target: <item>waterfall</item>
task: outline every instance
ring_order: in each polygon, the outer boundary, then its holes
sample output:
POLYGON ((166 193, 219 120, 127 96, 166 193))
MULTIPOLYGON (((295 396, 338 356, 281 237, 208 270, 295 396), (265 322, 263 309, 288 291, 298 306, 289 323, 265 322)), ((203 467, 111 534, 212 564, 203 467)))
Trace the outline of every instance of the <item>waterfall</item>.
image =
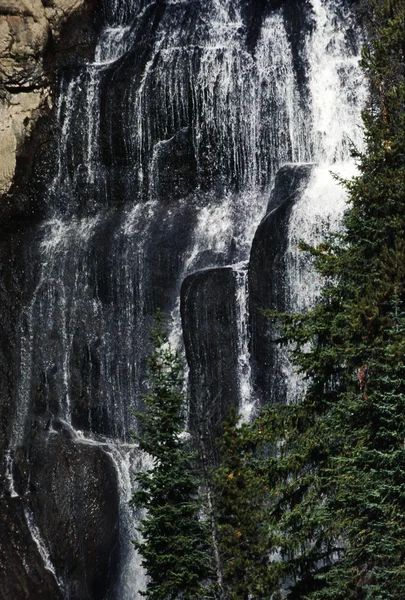
POLYGON ((170 341, 186 355, 189 378, 191 432, 205 424, 212 447, 231 405, 236 404, 244 420, 250 419, 263 401, 296 401, 304 385, 292 369, 285 351, 275 349, 262 308, 298 311, 312 307, 321 286, 306 257, 295 248, 301 238, 313 244, 339 225, 346 197, 329 172, 351 176, 350 141, 361 148, 360 111, 365 97, 358 61, 362 34, 347 0, 312 0, 259 9, 252 0, 103 0, 100 6, 100 29, 93 61, 62 69, 54 116, 59 148, 44 169, 46 213, 24 250, 27 264, 34 257, 35 265, 24 284, 15 351, 20 377, 12 391, 13 400, 4 463, 6 493, 11 501, 24 503, 26 519, 23 525, 45 567, 54 576, 62 600, 130 600, 146 587, 145 574, 130 541, 136 536, 136 515, 128 505, 134 472, 148 465, 131 438, 138 425, 132 411, 142 410, 149 345, 148 332, 158 307, 168 315, 170 341), (53 525, 70 533, 61 545, 55 544, 53 525), (44 517, 53 497, 56 516, 44 517), (73 549, 79 534, 82 556, 73 549))
MULTIPOLYGON (((344 189, 336 184, 331 173, 328 168, 323 165, 313 168, 305 190, 300 199, 292 208, 288 223, 287 240, 287 247, 283 253, 284 267, 284 277, 278 292, 282 297, 281 308, 287 312, 294 313, 305 312, 313 308, 316 300, 319 296, 322 288, 322 281, 314 271, 311 258, 299 249, 299 243, 303 241, 312 245, 320 243, 330 231, 339 231, 340 223, 345 207, 346 195, 344 189)), ((305 387, 305 382, 296 372, 289 359, 288 348, 282 347, 275 347, 275 373, 279 372, 279 376, 286 388, 286 402, 297 402, 300 398, 305 387)), ((346 164, 340 172, 341 176, 349 177, 354 172, 353 165, 346 164)), ((339 175, 339 167, 335 165, 335 173, 339 175)), ((282 388, 281 382, 277 382, 275 387, 282 388)))
POLYGON ((51 573, 55 580, 59 588, 63 588, 63 584, 59 579, 56 573, 55 568, 50 559, 49 552, 37 526, 36 526, 34 521, 34 517, 31 511, 27 507, 24 512, 28 527, 33 540, 43 561, 45 569, 51 573))
POLYGON ((252 387, 252 377, 249 350, 249 314, 248 309, 249 305, 248 292, 249 294, 247 263, 242 263, 232 266, 236 276, 236 301, 237 309, 236 320, 237 324, 238 362, 237 376, 239 384, 239 409, 242 422, 248 422, 252 420, 256 407, 254 391, 252 387))
MULTIPOLYGON (((358 46, 353 49, 353 33, 349 31, 354 25, 353 16, 347 6, 338 0, 311 0, 316 25, 312 35, 308 40, 306 49, 309 65, 309 90, 312 107, 314 156, 310 158, 332 165, 336 162, 350 161, 350 142, 361 149, 362 143, 361 122, 359 118, 359 108, 363 106, 365 101, 365 93, 364 76, 359 67, 359 53, 358 46)), ((361 44, 363 40, 361 29, 355 27, 356 44, 361 44)))

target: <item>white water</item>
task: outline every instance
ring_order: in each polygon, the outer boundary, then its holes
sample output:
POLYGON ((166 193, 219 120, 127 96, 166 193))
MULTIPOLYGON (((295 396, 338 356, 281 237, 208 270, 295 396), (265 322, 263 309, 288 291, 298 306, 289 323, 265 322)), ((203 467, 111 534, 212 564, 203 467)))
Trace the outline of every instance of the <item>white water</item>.
MULTIPOLYGON (((311 259, 306 254, 299 250, 298 245, 301 240, 314 246, 321 242, 330 231, 339 231, 342 214, 346 207, 347 195, 345 189, 335 181, 331 172, 326 166, 317 166, 313 171, 306 189, 299 201, 293 208, 289 222, 288 243, 285 260, 290 267, 286 273, 286 282, 285 291, 288 310, 295 312, 304 312, 312 308, 322 286, 322 282, 311 267, 311 259)), ((334 165, 334 172, 338 175, 350 178, 354 171, 353 165, 334 165)))
MULTIPOLYGON (((348 38, 348 29, 353 23, 351 14, 347 9, 343 11, 344 23, 337 17, 343 6, 339 0, 311 0, 315 22, 313 33, 305 41, 305 50, 309 65, 309 92, 306 130, 309 137, 306 142, 306 151, 310 147, 309 161, 321 163, 314 170, 306 190, 294 207, 288 225, 288 249, 283 257, 284 267, 283 293, 284 297, 283 310, 294 313, 305 312, 313 307, 322 289, 322 282, 314 271, 310 257, 297 248, 301 240, 316 246, 331 231, 339 230, 347 198, 344 188, 333 179, 331 170, 345 178, 349 178, 355 174, 354 164, 350 156, 350 145, 354 144, 358 148, 362 148, 361 108, 364 104, 366 91, 363 75, 358 63, 360 57, 351 53, 348 38)), ((276 364, 275 369, 286 388, 286 402, 297 402, 305 388, 305 382, 296 372, 290 361, 288 348, 274 348, 276 364)), ((356 33, 357 43, 362 43, 362 33, 357 27, 356 33)))
MULTIPOLYGON (((306 112, 302 110, 294 74, 292 53, 280 11, 275 12, 266 20, 254 58, 246 49, 240 35, 242 20, 237 8, 230 2, 219 3, 207 0, 207 9, 201 20, 200 29, 207 27, 208 39, 201 41, 196 36, 195 42, 185 46, 181 36, 183 32, 174 28, 162 30, 158 36, 153 55, 145 68, 141 84, 132 96, 133 138, 130 142, 135 156, 153 155, 155 145, 172 137, 171 132, 191 124, 198 171, 207 170, 207 159, 212 168, 227 172, 231 178, 236 178, 248 189, 268 181, 280 164, 287 161, 309 160, 309 151, 307 147, 306 112), (159 122, 154 121, 159 110, 159 122)), ((139 163, 140 178, 145 179, 144 165, 139 163)), ((148 165, 149 172, 153 172, 152 166, 148 165)))
POLYGON ((233 266, 236 278, 236 299, 237 315, 238 341, 238 366, 237 370, 238 374, 239 391, 240 395, 239 400, 239 410, 241 417, 241 422, 250 422, 254 416, 256 408, 256 401, 253 388, 249 349, 249 308, 247 263, 241 263, 233 266))
POLYGON ((266 145, 258 151, 260 161, 258 165, 259 175, 266 171, 266 163, 270 160, 264 148, 269 145, 279 152, 277 167, 286 162, 306 162, 310 160, 311 153, 310 142, 311 138, 310 115, 306 105, 302 105, 293 65, 292 49, 288 39, 281 10, 269 16, 264 24, 256 53, 257 60, 258 80, 256 88, 258 97, 256 101, 263 115, 258 124, 266 145), (280 146, 280 140, 284 137, 284 143, 280 146))
POLYGON ((117 26, 113 27, 106 27, 101 31, 95 54, 95 62, 88 66, 91 68, 109 65, 116 61, 123 56, 130 45, 130 26, 117 26))
MULTIPOLYGON (((153 310, 151 277, 155 268, 149 243, 160 224, 159 232, 176 231, 178 214, 194 210, 189 229, 190 238, 170 283, 176 294, 185 276, 201 268, 232 265, 237 281, 239 408, 246 421, 256 410, 251 385, 245 264, 257 226, 265 213, 273 178, 281 164, 316 161, 324 165, 315 170, 305 194, 292 212, 286 258, 286 306, 294 312, 310 307, 321 287, 305 258, 295 249, 300 238, 315 244, 329 228, 337 228, 344 206, 344 194, 327 172, 329 168, 338 170, 337 162, 348 161, 342 168, 344 175, 349 172, 348 138, 360 145, 360 110, 364 97, 361 73, 344 37, 347 24, 336 17, 337 0, 312 0, 315 27, 302 46, 309 65, 308 95, 303 102, 294 69, 293 54, 281 11, 274 11, 264 22, 255 53, 248 52, 241 34, 242 17, 231 1, 208 0, 201 9, 197 29, 185 44, 182 27, 167 20, 158 30, 153 49, 136 86, 129 77, 124 119, 127 136, 122 142, 129 157, 128 181, 136 178, 148 195, 145 201, 135 196, 126 181, 126 205, 113 234, 103 239, 108 251, 96 253, 93 244, 96 235, 104 235, 103 226, 117 214, 110 208, 98 206, 93 197, 107 176, 101 153, 101 85, 106 72, 131 49, 133 30, 129 24, 142 16, 146 3, 105 0, 108 10, 108 25, 101 34, 94 62, 75 75, 62 80, 58 109, 60 136, 57 173, 50 189, 49 220, 43 225, 40 278, 24 310, 21 328, 20 382, 12 433, 11 450, 23 442, 38 370, 45 376, 49 416, 64 419, 78 443, 100 445, 114 462, 119 481, 122 562, 118 600, 137 598, 136 586, 145 587, 145 577, 129 539, 134 535, 134 516, 127 503, 131 493, 131 474, 142 462, 136 449, 122 443, 135 426, 129 409, 138 405, 142 381, 145 325, 153 310), (165 205, 166 198, 158 198, 159 180, 157 157, 178 130, 190 127, 199 178, 219 181, 215 190, 197 186, 190 196, 165 205), (74 399, 72 392, 77 338, 87 348, 86 365, 82 367, 82 393, 88 401, 88 431, 81 433, 72 428, 74 399), (100 426, 95 419, 100 408, 109 424, 109 438, 91 438, 100 426), (77 195, 86 190, 88 204, 98 210, 97 216, 82 216, 77 195)), ((289 401, 296 399, 303 384, 293 373, 286 354, 280 353, 279 366, 289 384, 289 401)), ((172 319, 171 341, 176 347, 182 338, 178 305, 165 299, 163 285, 161 293, 172 319)), ((53 572, 46 546, 28 512, 27 521, 47 569, 53 572)), ((6 456, 6 474, 11 495, 15 494, 11 453, 6 456)), ((166 5, 179 8, 188 3, 173 0, 166 5)))
POLYGON ((139 516, 129 504, 134 488, 134 474, 151 466, 151 462, 149 458, 138 451, 130 451, 124 446, 115 446, 110 446, 108 452, 115 466, 118 475, 120 508, 120 541, 121 563, 120 576, 116 596, 121 600, 142 600, 141 592, 145 591, 147 583, 146 573, 141 564, 141 556, 134 548, 132 541, 139 540, 139 533, 137 529, 137 523, 139 516))
POLYGON ((59 403, 59 416, 71 423, 70 357, 72 349, 72 332, 74 320, 78 318, 79 305, 73 313, 70 309, 79 287, 83 293, 82 284, 79 280, 81 259, 80 251, 91 236, 97 223, 97 218, 81 220, 73 220, 68 222, 54 219, 44 225, 44 236, 41 246, 42 262, 40 278, 31 301, 23 315, 22 334, 22 349, 17 408, 13 423, 11 446, 15 448, 23 442, 33 385, 33 370, 34 354, 37 361, 39 352, 43 355, 45 373, 56 371, 55 385, 60 396, 59 403), (64 273, 72 265, 72 261, 76 261, 77 267, 74 271, 74 279, 67 282, 64 273), (56 331, 61 341, 61 350, 52 351, 55 335, 56 331), (39 332, 38 322, 42 324, 39 332), (75 252, 70 252, 73 245, 75 252))
MULTIPOLYGON (((119 25, 123 26, 132 21, 138 13, 143 3, 143 0, 102 0, 101 4, 104 12, 107 23, 111 24, 115 26, 119 25)), ((145 4, 149 4, 151 0, 146 0, 145 4)))
MULTIPOLYGON (((315 246, 327 237, 328 233, 334 231, 339 231, 342 215, 346 207, 347 195, 343 187, 337 184, 328 168, 324 166, 317 166, 313 171, 306 189, 292 210, 288 225, 288 246, 284 256, 285 270, 285 277, 283 283, 284 305, 286 312, 297 313, 303 313, 313 308, 322 288, 323 282, 313 268, 312 259, 298 248, 300 240, 315 246)), ((277 347, 275 351, 277 364, 276 368, 287 383, 287 402, 297 402, 306 386, 301 376, 297 374, 289 358, 289 350, 285 347, 277 347)), ((336 173, 349 178, 354 172, 354 167, 350 164, 335 165, 334 169, 336 173)))
POLYGON ((52 574, 59 588, 63 591, 63 583, 58 577, 56 573, 54 565, 52 563, 50 556, 49 551, 44 540, 41 535, 39 530, 35 523, 33 514, 29 508, 25 508, 24 511, 26 522, 32 538, 35 544, 44 564, 44 568, 52 574))
POLYGON ((15 487, 13 472, 13 461, 10 448, 6 453, 5 463, 6 461, 5 469, 5 473, 6 479, 8 483, 8 492, 11 497, 18 497, 18 493, 16 492, 15 487))
MULTIPOLYGON (((350 161, 350 141, 360 148, 362 144, 362 123, 359 109, 364 105, 366 88, 363 74, 359 66, 359 56, 348 52, 347 31, 336 17, 337 12, 343 4, 337 0, 311 0, 315 18, 316 28, 306 44, 309 63, 309 85, 313 124, 313 139, 314 149, 313 160, 330 164, 337 162, 350 161)), ((345 23, 351 25, 352 18, 350 11, 345 10, 345 23)), ((362 32, 357 28, 356 33, 357 43, 362 44, 362 32)))

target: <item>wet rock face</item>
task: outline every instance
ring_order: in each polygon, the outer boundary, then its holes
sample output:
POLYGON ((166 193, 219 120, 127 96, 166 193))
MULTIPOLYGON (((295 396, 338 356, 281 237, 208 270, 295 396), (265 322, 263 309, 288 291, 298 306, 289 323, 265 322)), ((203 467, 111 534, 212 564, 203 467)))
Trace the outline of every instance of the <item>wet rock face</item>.
POLYGON ((42 236, 34 223, 41 218, 50 166, 54 159, 57 136, 52 120, 53 99, 59 66, 70 67, 91 56, 95 25, 93 14, 97 2, 79 0, 0 0, 0 193, 8 192, 17 168, 17 180, 10 194, 3 196, 1 204, 0 283, 0 365, 3 375, 0 382, 1 405, 0 410, 0 501, 1 505, 0 596, 6 599, 75 598, 82 600, 105 597, 110 587, 110 579, 115 576, 118 557, 118 488, 115 468, 110 458, 100 447, 79 445, 62 429, 51 434, 40 433, 46 429, 50 405, 41 395, 41 374, 36 383, 37 399, 31 416, 35 422, 25 448, 13 456, 12 472, 18 497, 12 492, 5 468, 5 450, 8 446, 15 415, 15 396, 20 376, 21 345, 16 341, 21 333, 20 308, 38 284, 38 239, 42 236))
POLYGON ((193 146, 192 133, 190 128, 183 128, 168 140, 162 141, 155 146, 155 154, 152 160, 152 168, 156 171, 153 175, 155 186, 154 192, 159 199, 164 202, 183 197, 192 191, 196 184, 197 170, 196 160, 193 146))
POLYGON ((285 401, 285 387, 275 363, 275 339, 279 336, 263 313, 265 309, 287 311, 285 294, 286 290, 284 279, 286 272, 285 256, 288 243, 288 229, 291 212, 305 190, 315 165, 285 165, 277 174, 267 209, 267 214, 257 229, 252 246, 249 267, 249 286, 251 333, 251 350, 256 391, 258 397, 262 403, 285 401))
MULTIPOLYGON (((0 452, 7 447, 11 425, 16 405, 15 398, 16 383, 19 379, 20 371, 20 344, 17 340, 20 332, 20 311, 24 298, 23 287, 27 285, 32 291, 36 277, 37 270, 34 265, 38 257, 34 249, 36 236, 33 230, 17 225, 14 230, 7 231, 0 228, 0 306, 1 310, 0 329, 0 367, 2 375, 0 379, 0 452)), ((0 479, 3 466, 3 461, 1 461, 0 472, 0 479)))
POLYGON ((24 505, 21 498, 0 498, 0 523, 2 534, 2 542, 0 546, 0 562, 2 567, 0 571, 0 583, 2 597, 6 599, 31 600, 40 600, 48 597, 54 600, 62 600, 63 596, 51 571, 44 569, 44 563, 37 546, 31 536, 29 531, 26 517, 24 513, 24 505))
POLYGON ((301 44, 304 42, 306 34, 311 31, 313 24, 313 17, 311 8, 311 4, 309 0, 248 0, 242 4, 241 11, 245 27, 246 45, 250 52, 254 53, 260 35, 261 29, 264 19, 270 15, 272 11, 282 10, 286 29, 293 53, 295 71, 297 76, 297 82, 302 87, 307 84, 306 62, 303 58, 302 48, 301 44))
POLYGON ((62 428, 59 434, 51 434, 48 443, 44 446, 42 442, 38 447, 38 454, 32 449, 30 487, 32 494, 32 505, 39 529, 43 533, 44 539, 49 540, 49 552, 57 574, 69 592, 69 597, 84 600, 106 596, 110 579, 115 576, 114 564, 117 559, 116 553, 118 549, 118 488, 116 474, 111 458, 98 446, 91 446, 74 442, 62 428))
POLYGON ((276 127, 271 115, 279 110, 281 121, 289 118, 276 90, 266 71, 275 52, 291 50, 291 66, 297 85, 295 102, 305 106, 307 59, 303 49, 313 22, 310 0, 246 0, 237 6, 231 2, 226 6, 228 32, 226 41, 215 35, 209 21, 224 18, 216 3, 191 1, 175 3, 153 2, 141 10, 128 35, 128 52, 104 72, 100 85, 101 107, 101 155, 104 165, 115 170, 115 181, 128 178, 130 170, 143 174, 136 183, 137 193, 162 198, 162 188, 172 197, 179 197, 193 190, 222 190, 225 183, 232 189, 242 188, 255 161, 260 163, 257 178, 267 185, 273 169, 292 159, 292 148, 282 133, 277 140, 273 132, 276 127), (248 132, 257 125, 249 124, 249 114, 256 102, 261 105, 262 117, 255 142, 248 132), (263 25, 268 18, 280 21, 267 41, 263 37, 263 25), (261 61, 268 51, 270 56, 265 66, 261 61), (267 156, 265 150, 273 143, 272 153, 267 156), (260 150, 251 148, 250 143, 259 144, 260 150), (256 98, 254 89, 262 92, 256 98), (250 85, 255 88, 245 94, 250 85), (250 93, 251 101, 244 105, 250 93), (227 71, 231 78, 223 77, 227 71), (156 171, 160 179, 155 181, 156 171))
MULTIPOLYGON (((141 410, 149 345, 148 331, 158 306, 173 320, 173 338, 179 339, 178 298, 182 280, 181 309, 191 388, 191 425, 195 435, 203 434, 215 460, 215 440, 232 403, 244 408, 251 395, 246 307, 246 264, 254 231, 266 208, 271 184, 282 163, 318 160, 323 129, 319 132, 310 82, 320 60, 311 44, 311 27, 317 32, 323 55, 343 72, 341 97, 348 98, 347 83, 357 80, 335 60, 336 40, 323 40, 333 22, 316 13, 312 0, 154 0, 44 0, 0 2, 0 39, 0 73, 3 122, 0 140, 1 189, 9 189, 17 155, 17 172, 13 186, 0 203, 0 484, 0 494, 8 524, 4 531, 5 572, 0 573, 0 590, 5 590, 5 600, 40 597, 59 600, 61 584, 63 600, 134 600, 142 574, 138 563, 132 561, 127 500, 131 485, 126 454, 111 463, 107 447, 125 447, 136 424, 131 409, 141 410), (82 60, 92 53, 93 7, 101 22, 94 60, 82 60), (120 520, 120 571, 111 587, 117 561, 118 511, 120 520), (56 75, 59 79, 57 112, 50 103, 56 75), (47 553, 44 560, 33 537, 39 532, 47 553), (75 434, 71 426, 89 438, 87 445, 75 434), (110 438, 97 445, 91 443, 98 435, 110 438), (13 497, 10 481, 12 473, 18 495, 13 497)), ((273 400, 275 383, 282 401, 283 383, 275 380, 272 336, 261 308, 284 308, 283 283, 288 224, 312 167, 289 165, 279 171, 269 207, 255 238, 250 263, 250 283, 253 377, 260 400, 273 400)))
POLYGON ((14 176, 18 156, 21 152, 23 144, 31 135, 37 121, 41 115, 49 113, 52 105, 53 88, 57 63, 66 61, 66 55, 89 54, 92 36, 88 24, 94 5, 94 1, 75 0, 0 0, 0 194, 8 192, 14 176))
POLYGON ((56 430, 38 435, 31 445, 29 464, 21 457, 16 457, 13 469, 14 484, 18 497, 5 496, 0 501, 3 505, 2 516, 2 532, 0 585, 5 598, 25 599, 50 598, 54 600, 67 597, 77 600, 87 600, 106 597, 115 576, 118 557, 118 505, 116 472, 112 460, 100 446, 81 443, 73 439, 64 425, 55 423, 56 430))
POLYGON ((236 272, 230 268, 217 268, 195 273, 187 277, 182 285, 181 296, 181 310, 187 361, 190 368, 190 421, 194 435, 203 437, 211 453, 215 456, 215 440, 222 432, 222 424, 229 412, 230 406, 238 404, 238 376, 237 371, 238 361, 236 288, 236 272))

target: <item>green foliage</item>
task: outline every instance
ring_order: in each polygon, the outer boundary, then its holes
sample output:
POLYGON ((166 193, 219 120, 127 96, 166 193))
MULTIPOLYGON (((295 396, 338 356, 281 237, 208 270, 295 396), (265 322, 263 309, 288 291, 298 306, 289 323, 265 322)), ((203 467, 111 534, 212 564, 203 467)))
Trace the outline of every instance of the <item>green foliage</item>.
POLYGON ((286 343, 292 348, 294 366, 307 378, 308 390, 299 405, 267 407, 257 421, 239 432, 234 425, 225 432, 224 450, 230 454, 216 474, 224 492, 217 500, 223 557, 234 556, 239 568, 225 562, 224 572, 230 598, 252 598, 279 597, 318 600, 384 600, 405 598, 405 194, 405 0, 368 1, 372 22, 371 43, 364 49, 362 64, 370 85, 369 102, 363 114, 366 146, 364 153, 356 152, 360 175, 342 183, 349 193, 349 206, 344 219, 344 233, 332 236, 315 248, 303 243, 301 248, 312 255, 316 269, 325 281, 321 300, 313 311, 303 315, 267 313, 280 326, 286 343), (253 539, 254 561, 237 541, 234 533, 245 529, 253 539), (254 589, 255 581, 262 581, 264 590, 254 589), (261 497, 263 504, 258 511, 255 501, 261 497))
POLYGON ((142 425, 142 434, 135 436, 139 443, 140 449, 149 454, 153 462, 153 467, 136 475, 138 487, 133 495, 132 504, 141 509, 146 509, 146 515, 140 526, 142 541, 133 543, 141 553, 149 578, 145 597, 149 600, 174 600, 178 598, 185 600, 208 598, 212 595, 206 584, 212 574, 211 555, 209 543, 209 528, 201 513, 201 503, 198 496, 198 479, 195 472, 196 458, 189 448, 184 435, 184 405, 182 367, 180 359, 170 347, 160 314, 152 333, 154 350, 149 359, 149 392, 145 398, 145 412, 137 415, 142 425))
POLYGON ((267 508, 266 503, 269 492, 262 470, 263 464, 259 453, 259 446, 251 435, 250 427, 245 424, 237 428, 238 420, 234 408, 226 422, 220 445, 220 465, 213 473, 214 511, 216 516, 218 543, 219 548, 223 581, 226 597, 233 600, 247 600, 251 598, 264 598, 269 596, 270 587, 268 580, 268 558, 269 540, 265 517, 267 508))
POLYGON ((276 538, 282 561, 268 566, 281 583, 288 582, 288 598, 348 600, 353 599, 405 599, 405 374, 404 367, 405 339, 405 4, 404 0, 382 1, 371 1, 374 21, 372 41, 364 50, 362 64, 370 84, 369 104, 363 114, 366 146, 365 153, 357 153, 359 176, 345 182, 351 204, 344 218, 344 233, 333 237, 314 249, 302 243, 302 248, 313 256, 316 268, 326 282, 321 300, 313 311, 305 315, 269 314, 283 329, 285 342, 294 343, 293 362, 308 380, 308 392, 298 406, 270 407, 262 417, 269 445, 276 456, 268 461, 268 476, 273 488, 268 518, 269 529, 276 538))

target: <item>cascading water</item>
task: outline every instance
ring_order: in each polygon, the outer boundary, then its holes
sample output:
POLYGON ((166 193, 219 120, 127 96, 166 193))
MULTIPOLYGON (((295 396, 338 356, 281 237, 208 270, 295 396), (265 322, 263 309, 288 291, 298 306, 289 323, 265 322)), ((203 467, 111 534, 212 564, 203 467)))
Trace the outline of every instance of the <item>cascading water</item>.
POLYGON ((46 219, 36 227, 32 253, 36 266, 24 292, 19 324, 19 383, 15 386, 4 471, 8 501, 24 505, 22 524, 32 541, 32 552, 51 574, 55 598, 129 600, 145 585, 145 577, 130 541, 136 517, 128 506, 132 472, 146 461, 130 441, 137 424, 131 410, 142 408, 149 328, 157 307, 169 314, 172 341, 181 345, 182 329, 190 376, 190 427, 197 430, 203 420, 212 444, 231 403, 248 419, 260 400, 292 400, 298 396, 300 383, 292 372, 285 353, 275 351, 260 312, 263 307, 300 310, 311 304, 320 286, 295 246, 301 238, 313 242, 337 225, 344 207, 344 195, 328 172, 329 168, 349 175, 349 139, 358 144, 363 89, 357 61, 361 33, 345 0, 290 1, 278 8, 258 7, 250 0, 169 0, 162 2, 103 0, 104 25, 100 31, 93 63, 65 70, 61 76, 56 115, 59 143, 46 200, 46 219), (53 536, 63 527, 68 541, 58 545, 53 536), (81 539, 82 554, 77 558, 74 549, 81 539))
POLYGON ((37 526, 35 524, 33 515, 27 507, 24 511, 24 513, 30 533, 38 549, 38 551, 43 561, 46 570, 50 572, 54 578, 59 588, 63 586, 56 574, 55 568, 50 559, 49 551, 48 550, 43 539, 42 538, 37 526))
MULTIPOLYGON (((301 241, 314 245, 321 242, 330 231, 338 231, 345 206, 346 195, 343 189, 336 184, 328 166, 313 166, 305 188, 301 192, 299 200, 292 206, 288 220, 287 231, 283 232, 287 240, 287 244, 282 253, 283 264, 280 270, 283 278, 277 278, 273 284, 275 288, 275 295, 278 299, 277 308, 292 313, 304 313, 314 307, 315 300, 320 294, 322 287, 322 281, 314 271, 310 257, 298 249, 301 241)), ((289 357, 288 348, 276 344, 273 351, 274 359, 272 374, 274 380, 272 386, 282 401, 295 402, 299 400, 305 387, 305 382, 295 371, 289 357)), ((334 172, 348 178, 354 172, 352 164, 335 165, 334 172)), ((272 335, 277 339, 277 331, 272 330, 272 335)), ((273 401, 278 399, 273 391, 273 401)))

